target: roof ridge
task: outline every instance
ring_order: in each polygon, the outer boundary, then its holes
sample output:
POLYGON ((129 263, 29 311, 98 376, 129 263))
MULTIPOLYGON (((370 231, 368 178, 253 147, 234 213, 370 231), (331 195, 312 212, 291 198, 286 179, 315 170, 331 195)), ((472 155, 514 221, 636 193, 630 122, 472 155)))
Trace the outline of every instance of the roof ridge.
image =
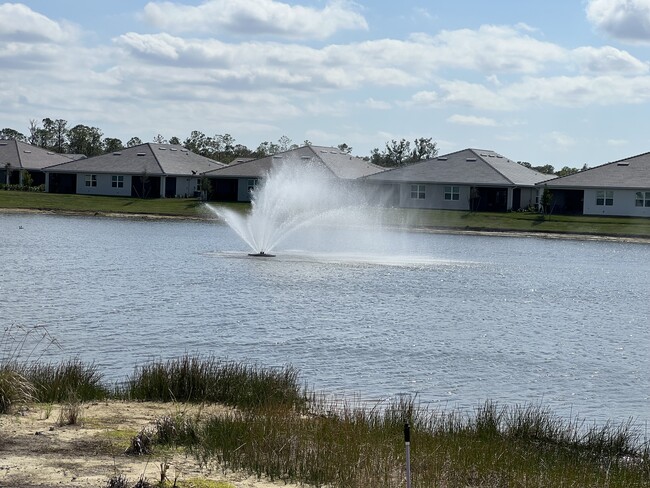
POLYGON ((147 142, 149 143, 145 143, 148 147, 152 154, 156 163, 158 166, 162 175, 167 175, 167 173, 163 167, 163 166, 158 158, 158 156, 152 145, 155 143, 147 142))
MULTIPOLYGON (((515 185, 516 183, 493 165, 479 153, 475 152, 480 150, 470 148, 469 150, 473 153, 492 169, 494 171, 501 176, 512 185, 515 185)), ((502 158, 505 157, 494 151, 489 151, 502 158)), ((508 157, 504 159, 509 160, 508 157)), ((486 149, 482 151, 487 151, 486 149)))

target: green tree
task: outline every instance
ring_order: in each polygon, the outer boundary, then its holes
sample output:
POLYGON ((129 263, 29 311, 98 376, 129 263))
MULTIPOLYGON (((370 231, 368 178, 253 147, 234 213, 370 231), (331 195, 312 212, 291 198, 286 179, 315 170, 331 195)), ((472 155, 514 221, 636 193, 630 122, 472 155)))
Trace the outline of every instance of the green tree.
POLYGON ((158 135, 154 137, 152 142, 159 144, 167 144, 167 140, 160 134, 156 134, 158 135))
POLYGON ((127 147, 132 147, 143 144, 142 140, 138 137, 131 137, 127 142, 127 147))
POLYGON ((567 166, 564 166, 563 168, 555 173, 556 175, 561 177, 571 175, 579 172, 580 171, 576 168, 572 168, 567 166))
POLYGON ((103 151, 102 140, 103 135, 100 129, 79 124, 68 131, 68 142, 70 154, 83 154, 90 157, 102 154, 103 151))
POLYGON ((110 153, 122 150, 124 146, 122 142, 119 138, 104 138, 103 143, 103 151, 106 153, 110 153))
POLYGON ((12 139, 23 142, 27 142, 27 137, 23 134, 13 129, 9 128, 5 128, 0 131, 0 139, 12 139))
POLYGON ((351 154, 352 150, 352 147, 348 146, 346 143, 342 143, 337 146, 340 151, 349 154, 351 154))
POLYGON ((175 136, 174 136, 169 139, 169 144, 176 145, 181 145, 181 142, 179 138, 175 136))
POLYGON ((419 138, 414 140, 412 150, 410 142, 403 138, 400 141, 392 140, 385 144, 385 150, 381 152, 378 148, 372 149, 371 154, 370 161, 374 164, 386 167, 396 167, 414 163, 423 160, 432 158, 436 156, 438 152, 437 145, 431 138, 419 138))
POLYGON ((411 153, 411 158, 410 162, 415 162, 428 159, 431 159, 437 156, 438 152, 437 143, 432 140, 432 138, 420 138, 414 140, 414 147, 411 153))
POLYGON ((210 157, 213 152, 213 146, 212 139, 204 134, 203 132, 197 131, 192 131, 189 137, 183 142, 183 146, 194 153, 199 154, 206 157, 210 157))

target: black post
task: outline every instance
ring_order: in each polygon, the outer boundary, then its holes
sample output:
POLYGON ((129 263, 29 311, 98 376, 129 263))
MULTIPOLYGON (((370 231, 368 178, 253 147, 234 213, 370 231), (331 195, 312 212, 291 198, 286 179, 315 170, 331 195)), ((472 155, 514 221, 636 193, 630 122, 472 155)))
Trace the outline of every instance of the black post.
POLYGON ((406 454, 406 484, 407 488, 411 488, 411 481, 410 458, 410 427, 407 421, 404 425, 404 435, 406 454))

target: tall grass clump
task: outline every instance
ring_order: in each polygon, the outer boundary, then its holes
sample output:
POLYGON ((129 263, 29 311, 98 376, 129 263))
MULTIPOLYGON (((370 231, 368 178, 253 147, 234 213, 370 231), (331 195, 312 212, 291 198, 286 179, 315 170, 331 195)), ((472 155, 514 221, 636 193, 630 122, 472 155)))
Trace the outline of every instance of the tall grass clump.
POLYGON ((35 388, 25 373, 27 363, 31 360, 38 359, 43 350, 54 342, 45 329, 40 327, 26 327, 19 325, 11 325, 4 328, 0 337, 0 413, 7 413, 14 405, 34 400, 35 388))
POLYGON ((134 400, 158 401, 217 402, 245 409, 252 409, 272 405, 281 407, 302 408, 306 401, 299 383, 298 371, 290 366, 279 369, 267 369, 241 363, 217 361, 214 357, 184 356, 164 362, 153 362, 135 368, 133 375, 127 380, 124 395, 134 400))
POLYGON ((69 402, 72 397, 78 402, 106 399, 109 395, 109 390, 102 382, 103 376, 94 364, 87 364, 77 359, 73 359, 54 364, 33 364, 26 368, 25 375, 35 387, 35 399, 40 402, 49 403, 69 402))
POLYGON ((196 437, 189 448, 203 463, 218 462, 224 469, 244 470, 259 477, 318 486, 358 488, 404 486, 405 476, 404 421, 411 425, 411 470, 413 486, 476 487, 584 487, 630 488, 650 486, 650 463, 647 446, 640 444, 631 424, 585 428, 583 422, 563 421, 542 407, 502 407, 488 401, 470 413, 437 411, 422 407, 409 400, 400 399, 385 405, 364 406, 322 401, 312 406, 310 414, 270 408, 253 411, 235 411, 228 415, 209 418, 193 428, 196 437))

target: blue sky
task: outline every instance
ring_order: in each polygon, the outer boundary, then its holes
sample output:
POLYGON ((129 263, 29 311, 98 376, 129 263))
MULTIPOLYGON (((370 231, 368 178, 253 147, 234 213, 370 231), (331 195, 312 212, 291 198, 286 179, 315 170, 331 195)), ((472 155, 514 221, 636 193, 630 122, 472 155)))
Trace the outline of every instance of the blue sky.
POLYGON ((556 166, 592 166, 650 151, 646 118, 650 117, 650 0, 548 0, 544 2, 461 0, 451 2, 343 0, 245 0, 163 1, 113 0, 105 2, 37 0, 0 4, 0 125, 28 133, 29 121, 51 117, 101 128, 106 137, 153 139, 157 134, 184 139, 195 129, 210 135, 230 133, 237 142, 254 148, 262 141, 276 142, 284 134, 297 143, 307 140, 320 145, 348 144, 356 155, 364 156, 391 139, 431 137, 438 143, 441 154, 469 147, 494 150, 514 160, 556 166))

